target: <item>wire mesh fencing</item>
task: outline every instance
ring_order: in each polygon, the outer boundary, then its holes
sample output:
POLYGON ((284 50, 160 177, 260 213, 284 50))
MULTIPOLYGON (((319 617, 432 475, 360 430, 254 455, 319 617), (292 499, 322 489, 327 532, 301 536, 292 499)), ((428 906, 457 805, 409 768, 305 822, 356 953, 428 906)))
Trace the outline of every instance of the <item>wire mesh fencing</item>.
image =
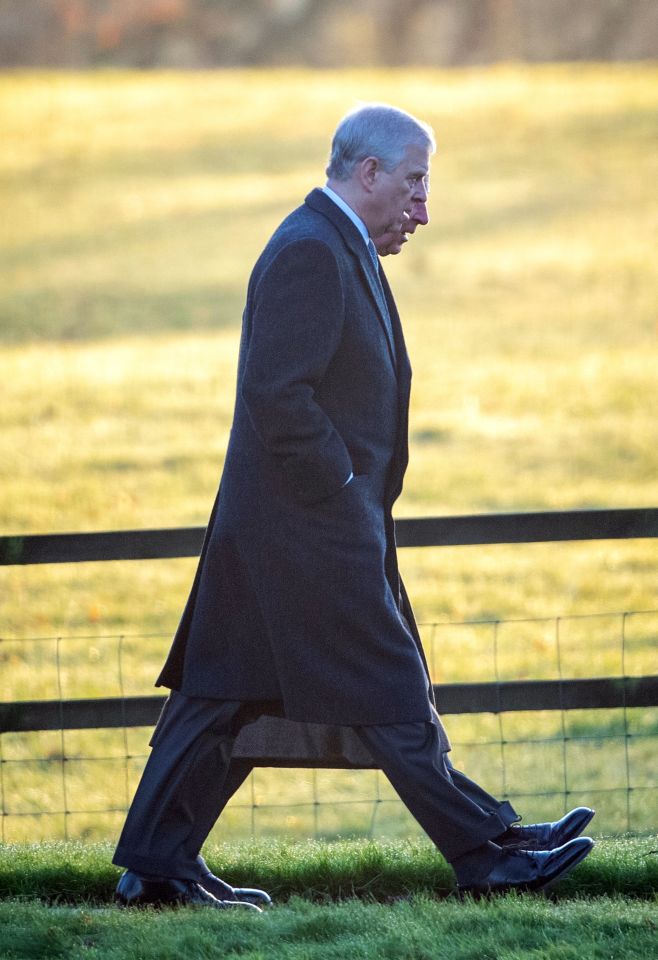
MULTIPOLYGON (((438 700, 453 744, 452 762, 497 797, 511 800, 527 822, 555 818, 572 806, 584 803, 597 807, 596 829, 599 833, 642 832, 654 829, 658 814, 658 697, 640 706, 626 699, 623 678, 655 680, 658 610, 555 618, 424 624, 420 626, 438 700), (569 682, 592 677, 613 678, 621 684, 613 706, 575 708, 566 693, 569 682), (527 698, 522 708, 505 709, 505 685, 539 680, 551 685, 551 708, 527 698), (487 709, 459 712, 459 685, 487 684, 487 709), (450 685, 451 699, 442 711, 442 695, 450 685)), ((5 678, 4 706, 49 701, 61 717, 56 729, 6 729, 0 735, 0 789, 2 841, 60 838, 111 838, 117 835, 147 756, 151 726, 133 726, 126 720, 108 728, 100 715, 81 729, 68 729, 66 707, 83 699, 116 698, 118 711, 133 698, 155 694, 152 685, 169 644, 169 637, 151 634, 4 639, 0 643, 5 678)), ((407 836, 420 832, 381 772, 374 769, 256 768, 236 794, 215 828, 215 838, 273 835, 298 837, 407 836)))

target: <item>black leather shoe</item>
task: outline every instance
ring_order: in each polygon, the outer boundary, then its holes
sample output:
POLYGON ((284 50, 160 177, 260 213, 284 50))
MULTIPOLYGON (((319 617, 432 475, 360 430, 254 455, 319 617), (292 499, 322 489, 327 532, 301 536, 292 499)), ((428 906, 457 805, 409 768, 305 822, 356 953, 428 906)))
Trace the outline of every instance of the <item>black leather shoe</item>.
POLYGON ((458 882, 458 891, 460 895, 470 894, 476 896, 494 893, 504 893, 511 890, 526 891, 545 891, 585 858, 594 846, 594 841, 586 837, 578 837, 560 847, 551 851, 503 850, 499 861, 486 876, 474 882, 458 882))
POLYGON ((114 898, 118 904, 125 907, 162 906, 178 906, 191 905, 222 909, 236 908, 261 913, 260 908, 249 902, 233 901, 229 899, 218 899, 195 881, 173 878, 145 876, 128 869, 120 878, 114 898))
POLYGON ((253 904, 261 908, 271 906, 272 901, 269 895, 263 890, 252 888, 234 888, 210 872, 200 878, 198 882, 204 889, 218 899, 223 900, 244 902, 253 904))
POLYGON ((572 839, 579 836, 594 816, 595 811, 587 807, 577 807, 556 822, 535 824, 524 826, 512 824, 503 835, 494 839, 495 843, 507 850, 514 849, 537 850, 553 850, 563 845, 572 839))

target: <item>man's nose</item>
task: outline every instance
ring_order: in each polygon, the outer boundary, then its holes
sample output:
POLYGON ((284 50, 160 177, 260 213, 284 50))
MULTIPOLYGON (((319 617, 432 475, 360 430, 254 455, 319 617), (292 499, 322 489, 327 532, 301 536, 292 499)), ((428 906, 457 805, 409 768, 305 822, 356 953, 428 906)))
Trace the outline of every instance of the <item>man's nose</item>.
POLYGON ((429 215, 426 200, 415 202, 410 213, 410 218, 416 221, 420 225, 427 225, 429 222, 429 215))

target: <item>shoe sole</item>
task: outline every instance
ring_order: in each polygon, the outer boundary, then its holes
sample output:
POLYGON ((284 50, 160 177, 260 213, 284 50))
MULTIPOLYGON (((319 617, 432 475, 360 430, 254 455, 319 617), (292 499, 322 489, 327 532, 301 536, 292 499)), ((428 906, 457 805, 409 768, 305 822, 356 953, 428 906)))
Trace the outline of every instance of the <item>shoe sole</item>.
POLYGON ((262 913, 263 909, 255 904, 245 901, 218 901, 214 903, 197 902, 184 899, 156 900, 136 899, 128 901, 117 896, 115 896, 115 905, 122 909, 133 910, 145 910, 152 909, 159 910, 174 910, 185 907, 190 907, 195 909, 226 910, 236 909, 251 913, 262 913))

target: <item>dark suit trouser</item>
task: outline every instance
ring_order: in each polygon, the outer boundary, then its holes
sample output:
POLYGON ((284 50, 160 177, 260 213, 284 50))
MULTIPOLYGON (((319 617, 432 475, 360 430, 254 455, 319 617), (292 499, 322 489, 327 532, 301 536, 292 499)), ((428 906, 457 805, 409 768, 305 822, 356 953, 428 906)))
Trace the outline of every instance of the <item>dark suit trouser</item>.
MULTIPOLYGON (((173 691, 152 738, 152 751, 128 814, 113 862, 145 874, 197 880, 207 871, 199 850, 226 804, 251 771, 249 761, 231 758, 233 745, 242 725, 258 717, 252 705, 239 702, 191 698, 173 691)), ((467 854, 501 834, 518 817, 508 802, 500 803, 467 777, 451 767, 444 751, 440 749, 438 727, 432 722, 407 723, 353 728, 417 821, 449 862, 467 854)))

